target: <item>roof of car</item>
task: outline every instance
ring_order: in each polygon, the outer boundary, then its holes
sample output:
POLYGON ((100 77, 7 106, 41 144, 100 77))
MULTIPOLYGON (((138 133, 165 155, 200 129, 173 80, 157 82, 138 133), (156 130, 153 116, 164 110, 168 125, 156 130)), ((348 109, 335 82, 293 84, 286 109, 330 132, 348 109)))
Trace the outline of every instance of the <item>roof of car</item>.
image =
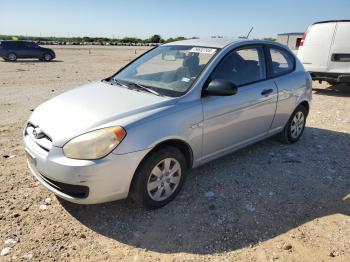
POLYGON ((243 39, 225 38, 210 38, 206 39, 191 39, 172 42, 165 44, 166 45, 174 45, 197 46, 206 47, 223 48, 228 45, 232 43, 241 41, 245 41, 248 39, 243 39))
POLYGON ((289 33, 281 33, 277 35, 279 36, 294 35, 302 35, 305 33, 303 32, 293 32, 289 33))
POLYGON ((34 41, 26 40, 0 40, 1 42, 8 43, 16 43, 14 42, 19 43, 17 42, 22 43, 29 43, 27 42, 32 43, 34 43, 34 41))
POLYGON ((317 24, 328 23, 343 22, 350 22, 350 20, 343 19, 345 20, 329 20, 321 21, 313 23, 313 25, 317 24))

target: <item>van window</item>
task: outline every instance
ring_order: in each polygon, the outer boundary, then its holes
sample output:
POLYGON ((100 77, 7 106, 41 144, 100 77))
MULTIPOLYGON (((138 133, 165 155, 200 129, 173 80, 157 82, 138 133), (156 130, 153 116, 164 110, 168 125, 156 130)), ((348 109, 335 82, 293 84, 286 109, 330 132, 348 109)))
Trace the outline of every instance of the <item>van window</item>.
POLYGON ((350 35, 350 22, 340 22, 342 23, 338 23, 337 26, 336 34, 334 42, 335 45, 344 46, 350 46, 349 33, 350 35))
POLYGON ((323 23, 319 24, 316 24, 311 26, 307 32, 304 44, 304 46, 318 46, 329 45, 333 37, 334 32, 335 28, 335 23, 323 23))
POLYGON ((281 49, 277 48, 270 47, 269 49, 272 63, 271 68, 272 75, 275 76, 285 74, 290 72, 293 71, 294 65, 294 59, 291 54, 281 49))
POLYGON ((263 52, 261 47, 243 47, 243 48, 236 50, 232 52, 222 60, 218 66, 214 71, 211 76, 211 80, 218 79, 224 79, 230 81, 238 86, 244 85, 255 82, 265 79, 265 64, 263 56, 263 52))

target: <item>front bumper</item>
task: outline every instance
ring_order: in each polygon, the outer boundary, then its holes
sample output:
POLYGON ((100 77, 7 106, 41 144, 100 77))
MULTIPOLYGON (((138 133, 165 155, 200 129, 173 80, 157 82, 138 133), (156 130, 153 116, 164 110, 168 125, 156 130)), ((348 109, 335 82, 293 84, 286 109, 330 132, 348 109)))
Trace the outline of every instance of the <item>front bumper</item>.
POLYGON ((50 150, 46 150, 39 145, 29 136, 25 134, 24 139, 25 150, 27 154, 27 163, 32 174, 48 189, 58 196, 68 201, 80 204, 92 204, 112 201, 122 199, 127 197, 132 179, 136 169, 140 162, 149 150, 140 151, 121 155, 117 155, 112 153, 102 159, 96 160, 80 160, 70 159, 64 156, 62 148, 52 146, 50 150))

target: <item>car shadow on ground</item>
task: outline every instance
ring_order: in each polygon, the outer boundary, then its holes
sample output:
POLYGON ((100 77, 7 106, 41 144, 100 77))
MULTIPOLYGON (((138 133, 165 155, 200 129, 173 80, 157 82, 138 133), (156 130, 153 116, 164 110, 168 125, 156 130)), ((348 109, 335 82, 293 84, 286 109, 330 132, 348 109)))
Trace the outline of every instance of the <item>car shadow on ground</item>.
POLYGON ((27 59, 25 60, 18 60, 10 62, 11 61, 4 61, 4 60, 1 62, 8 63, 18 63, 16 64, 25 63, 56 63, 65 62, 62 60, 57 60, 55 59, 48 62, 39 60, 37 59, 27 59))
POLYGON ((338 85, 334 85, 324 88, 315 88, 314 86, 313 91, 316 93, 314 94, 331 96, 346 97, 350 97, 350 84, 336 84, 338 85))
POLYGON ((350 215, 350 173, 349 162, 350 134, 314 128, 306 128, 304 135, 298 143, 290 145, 283 145, 275 139, 269 139, 214 161, 190 172, 182 191, 174 201, 161 209, 150 211, 139 207, 130 200, 118 201, 105 204, 82 206, 59 200, 64 208, 74 217, 90 229, 105 236, 128 245, 164 253, 174 253, 181 252, 197 254, 209 254, 240 249, 272 238, 312 220, 334 214, 350 215))

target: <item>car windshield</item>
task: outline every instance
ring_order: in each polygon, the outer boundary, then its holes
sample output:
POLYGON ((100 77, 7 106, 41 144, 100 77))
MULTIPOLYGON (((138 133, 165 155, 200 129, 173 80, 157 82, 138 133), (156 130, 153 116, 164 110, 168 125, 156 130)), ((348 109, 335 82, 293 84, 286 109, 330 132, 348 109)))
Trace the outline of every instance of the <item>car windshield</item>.
POLYGON ((162 95, 171 96, 179 96, 187 92, 198 77, 204 68, 216 53, 217 53, 218 49, 214 48, 191 46, 160 46, 150 51, 133 62, 113 77, 112 80, 124 86, 140 87, 145 87, 153 90, 162 95))

